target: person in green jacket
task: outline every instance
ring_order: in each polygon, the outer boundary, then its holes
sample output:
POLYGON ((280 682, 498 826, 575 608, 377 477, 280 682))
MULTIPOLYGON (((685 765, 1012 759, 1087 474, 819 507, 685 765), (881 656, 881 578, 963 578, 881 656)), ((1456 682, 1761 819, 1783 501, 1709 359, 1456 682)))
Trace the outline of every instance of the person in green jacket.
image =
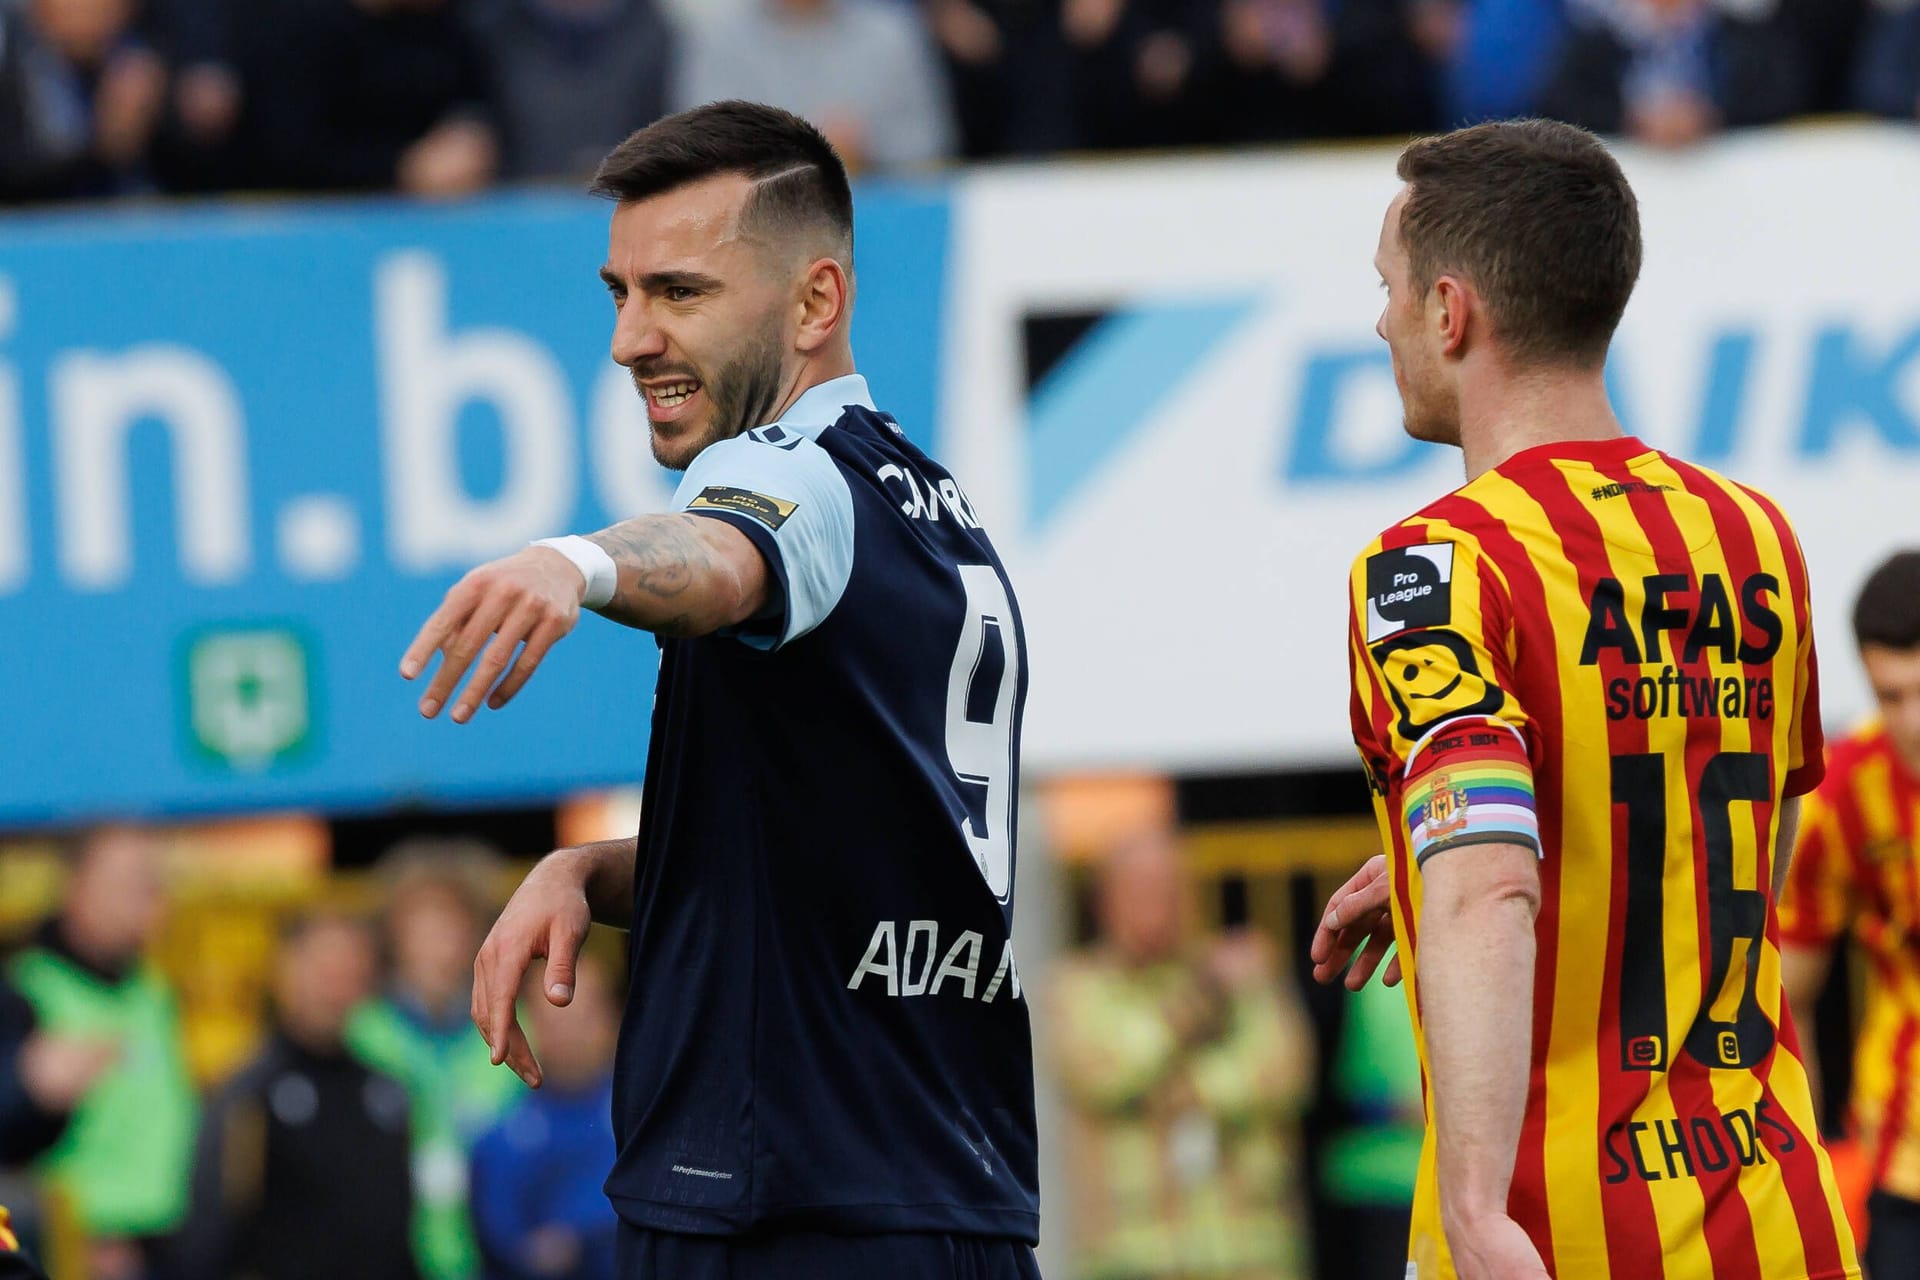
POLYGON ((385 865, 391 879, 384 926, 393 971, 387 994, 360 1007, 347 1026, 347 1046, 368 1065, 403 1082, 412 1102, 415 1210, 413 1238, 417 1261, 426 1280, 469 1280, 480 1273, 480 1255, 469 1215, 468 1170, 472 1145, 526 1089, 512 1072, 492 1067, 490 1051, 470 1019, 472 963, 492 912, 479 882, 498 855, 477 842, 416 839, 390 850, 385 865))
POLYGON ((35 1165, 47 1186, 67 1199, 87 1236, 90 1280, 134 1280, 150 1274, 154 1250, 184 1217, 198 1106, 185 1056, 181 1021, 172 987, 142 956, 163 915, 158 841, 151 831, 117 825, 92 830, 78 840, 60 909, 7 964, 7 977, 32 1006, 37 1024, 51 1034, 107 1040, 116 1046, 115 1059, 80 1099, 65 1132, 35 1165))
POLYGON ((1101 937, 1096 946, 1063 958, 1050 987, 1053 1060, 1069 1104, 1066 1130, 1075 1275, 1082 1280, 1302 1280, 1310 1273, 1298 1119, 1314 1088, 1314 1041, 1297 994, 1282 980, 1272 944, 1249 929, 1202 941, 1186 936, 1187 879, 1170 833, 1150 832, 1121 844, 1101 867, 1098 901, 1101 937))

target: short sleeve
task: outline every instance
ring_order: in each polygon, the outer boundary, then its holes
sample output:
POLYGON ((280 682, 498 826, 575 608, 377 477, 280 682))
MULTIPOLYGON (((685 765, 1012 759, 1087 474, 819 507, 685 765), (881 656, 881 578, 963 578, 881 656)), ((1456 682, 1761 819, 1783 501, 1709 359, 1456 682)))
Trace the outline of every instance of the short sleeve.
POLYGON ((1796 612, 1803 622, 1799 632, 1795 658, 1795 695, 1788 742, 1789 758, 1784 794, 1788 796, 1806 795, 1820 785, 1824 776, 1824 736, 1820 712, 1818 664, 1810 602, 1802 599, 1796 612))
POLYGON ((1356 741, 1378 790, 1398 807, 1415 861, 1464 844, 1514 843, 1539 850, 1529 743, 1530 719, 1512 691, 1507 639, 1511 617, 1500 578, 1474 542, 1464 537, 1420 542, 1421 531, 1401 528, 1356 562, 1351 579, 1351 653, 1356 741))
POLYGON ((689 468, 675 496, 674 508, 689 514, 723 520, 743 532, 760 551, 776 581, 779 595, 759 617, 723 632, 764 651, 776 649, 812 631, 830 615, 846 589, 852 571, 855 523, 850 489, 836 462, 816 442, 774 425, 707 447, 689 468))
POLYGON ((1849 859, 1845 850, 1831 787, 1825 786, 1808 797, 1802 811, 1787 884, 1777 906, 1782 942, 1811 947, 1827 947, 1846 929, 1850 918, 1853 893, 1849 859))

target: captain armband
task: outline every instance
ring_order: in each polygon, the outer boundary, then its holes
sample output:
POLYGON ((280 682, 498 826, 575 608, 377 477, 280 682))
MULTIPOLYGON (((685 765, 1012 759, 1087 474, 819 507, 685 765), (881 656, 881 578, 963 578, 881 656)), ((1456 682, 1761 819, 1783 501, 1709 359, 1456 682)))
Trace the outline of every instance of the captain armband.
POLYGON ((1433 731, 1414 748, 1407 765, 1401 792, 1411 852, 1417 865, 1434 854, 1466 845, 1508 843, 1541 852, 1532 769, 1523 737, 1514 727, 1496 719, 1476 717, 1451 720, 1433 731))

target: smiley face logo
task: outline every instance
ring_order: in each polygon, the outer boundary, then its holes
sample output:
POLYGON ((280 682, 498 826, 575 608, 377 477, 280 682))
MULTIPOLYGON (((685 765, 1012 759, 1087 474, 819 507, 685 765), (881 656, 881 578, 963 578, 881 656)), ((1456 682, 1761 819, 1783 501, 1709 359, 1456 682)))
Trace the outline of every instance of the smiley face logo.
POLYGON ((1494 714, 1504 705, 1505 694, 1482 675, 1472 645, 1462 636, 1450 630, 1429 630, 1404 634, 1374 646, 1371 652, 1400 715, 1399 733, 1410 742, 1418 739, 1433 727, 1457 716, 1494 714))

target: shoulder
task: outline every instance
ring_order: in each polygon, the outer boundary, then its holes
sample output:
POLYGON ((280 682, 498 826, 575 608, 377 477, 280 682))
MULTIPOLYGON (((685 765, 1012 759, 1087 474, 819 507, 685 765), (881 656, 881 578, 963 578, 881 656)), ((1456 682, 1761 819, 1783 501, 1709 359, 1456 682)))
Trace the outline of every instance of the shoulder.
POLYGON ((812 438, 776 425, 752 431, 708 447, 689 466, 676 497, 676 506, 689 511, 729 512, 754 518, 776 531, 805 504, 826 502, 838 507, 850 503, 848 483, 835 459, 812 438))

